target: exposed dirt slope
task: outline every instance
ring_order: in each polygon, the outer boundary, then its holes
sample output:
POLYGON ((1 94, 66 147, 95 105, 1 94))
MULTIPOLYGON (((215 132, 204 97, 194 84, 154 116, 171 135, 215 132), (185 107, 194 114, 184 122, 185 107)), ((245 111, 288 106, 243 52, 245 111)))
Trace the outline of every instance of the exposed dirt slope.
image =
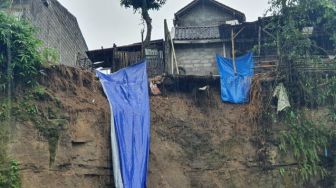
MULTIPOLYGON (((45 187, 56 188, 65 187, 69 188, 80 187, 105 187, 110 184, 109 155, 109 108, 100 86, 92 73, 62 66, 58 66, 46 70, 47 76, 41 79, 41 84, 47 87, 47 90, 60 104, 64 118, 68 120, 69 124, 62 129, 56 149, 55 162, 50 165, 50 155, 48 141, 35 127, 32 123, 26 122, 17 122, 10 145, 10 153, 13 158, 19 161, 21 170, 22 183, 22 187, 27 188, 32 188, 45 187)), ((41 109, 51 108, 56 108, 54 102, 48 98, 38 102, 36 105, 41 109)))
POLYGON ((209 97, 204 96, 200 98, 195 98, 188 94, 171 94, 166 97, 152 97, 151 101, 152 129, 151 155, 150 172, 150 187, 228 187, 282 187, 281 179, 276 171, 271 171, 267 173, 260 170, 258 166, 257 148, 254 147, 255 133, 253 124, 248 120, 249 112, 248 106, 242 105, 225 104, 220 101, 218 91, 215 90, 211 92, 209 97))
MULTIPOLYGON (((254 126, 248 119, 249 114, 248 106, 227 104, 222 103, 219 98, 219 91, 211 90, 209 96, 203 94, 202 97, 195 98, 192 94, 171 93, 166 96, 151 97, 151 115, 152 121, 149 178, 148 187, 175 188, 190 187, 283 187, 277 171, 266 172, 261 171, 257 164, 257 150, 254 146, 254 126)), ((12 158, 17 159, 20 163, 23 188, 29 188, 48 187, 52 188, 95 187, 111 187, 111 177, 109 139, 109 124, 110 120, 108 103, 102 92, 100 85, 92 73, 62 66, 58 66, 46 70, 46 76, 41 80, 41 84, 47 87, 47 90, 58 102, 64 117, 70 123, 63 128, 56 149, 55 161, 50 164, 50 154, 47 140, 30 122, 17 122, 13 134, 9 149, 12 158)), ((44 99, 35 104, 42 109, 53 108, 54 102, 48 99, 44 99)))

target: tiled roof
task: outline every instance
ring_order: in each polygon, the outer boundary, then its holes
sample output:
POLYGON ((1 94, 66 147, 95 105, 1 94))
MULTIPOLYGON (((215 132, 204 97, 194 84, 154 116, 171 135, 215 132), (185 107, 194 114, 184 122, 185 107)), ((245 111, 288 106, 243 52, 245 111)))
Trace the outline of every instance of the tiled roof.
POLYGON ((177 40, 195 40, 214 39, 220 39, 220 35, 219 28, 218 26, 207 26, 205 27, 175 27, 175 34, 174 39, 177 40))

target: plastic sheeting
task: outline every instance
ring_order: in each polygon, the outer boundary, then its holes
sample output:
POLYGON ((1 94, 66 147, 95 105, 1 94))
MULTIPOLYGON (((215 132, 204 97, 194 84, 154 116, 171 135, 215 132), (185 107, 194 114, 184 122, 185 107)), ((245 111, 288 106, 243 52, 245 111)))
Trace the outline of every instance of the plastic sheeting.
MULTIPOLYGON (((117 139, 116 136, 114 120, 112 100, 110 100, 110 97, 108 97, 109 105, 110 105, 111 117, 111 130, 110 134, 111 138, 111 143, 112 159, 113 173, 114 179, 114 183, 116 188, 124 188, 122 178, 120 164, 119 152, 117 139)), ((109 87, 110 89, 109 85, 111 84, 108 80, 108 76, 99 70, 97 70, 97 77, 99 77, 103 87, 104 91, 107 96, 109 96, 109 92, 110 92, 109 87)))
MULTIPOLYGON (((147 173, 149 153, 150 143, 150 112, 149 105, 148 82, 146 66, 146 60, 140 63, 121 70, 115 73, 108 75, 98 72, 97 75, 99 77, 109 101, 113 112, 113 117, 116 137, 118 148, 120 162, 120 166, 123 186, 126 188, 142 188, 146 187, 147 179, 147 173)), ((118 164, 112 168, 118 167, 118 164)))
POLYGON ((216 55, 217 62, 219 70, 221 77, 221 97, 224 102, 238 103, 245 103, 249 102, 249 94, 254 73, 254 67, 253 54, 251 52, 243 56, 236 58, 235 61, 237 73, 235 74, 234 70, 233 61, 232 59, 225 58, 219 55, 216 55))
POLYGON ((276 97, 278 99, 277 110, 278 113, 286 109, 287 108, 291 107, 290 103, 288 98, 287 91, 283 83, 279 83, 275 89, 273 95, 273 97, 276 97))

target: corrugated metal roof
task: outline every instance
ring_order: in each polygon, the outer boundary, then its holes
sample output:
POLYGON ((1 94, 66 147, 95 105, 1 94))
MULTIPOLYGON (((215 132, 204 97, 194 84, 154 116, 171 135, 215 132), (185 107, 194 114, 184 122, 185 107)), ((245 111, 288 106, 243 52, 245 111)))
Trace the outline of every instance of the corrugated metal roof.
POLYGON ((175 34, 174 39, 177 40, 195 40, 214 39, 220 39, 220 35, 219 28, 218 26, 204 26, 200 27, 176 27, 175 30, 175 34))

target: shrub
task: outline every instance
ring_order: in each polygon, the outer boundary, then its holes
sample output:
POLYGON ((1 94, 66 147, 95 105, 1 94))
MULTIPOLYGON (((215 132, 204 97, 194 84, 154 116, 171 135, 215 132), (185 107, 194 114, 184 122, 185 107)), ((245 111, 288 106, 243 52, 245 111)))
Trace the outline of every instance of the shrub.
POLYGON ((41 65, 41 60, 40 54, 38 50, 42 43, 41 41, 36 38, 36 30, 27 22, 23 20, 19 20, 14 17, 7 15, 6 13, 0 12, 0 79, 0 90, 6 90, 7 83, 12 81, 17 84, 21 84, 25 86, 33 85, 35 83, 35 79, 39 73, 39 69, 41 65))

